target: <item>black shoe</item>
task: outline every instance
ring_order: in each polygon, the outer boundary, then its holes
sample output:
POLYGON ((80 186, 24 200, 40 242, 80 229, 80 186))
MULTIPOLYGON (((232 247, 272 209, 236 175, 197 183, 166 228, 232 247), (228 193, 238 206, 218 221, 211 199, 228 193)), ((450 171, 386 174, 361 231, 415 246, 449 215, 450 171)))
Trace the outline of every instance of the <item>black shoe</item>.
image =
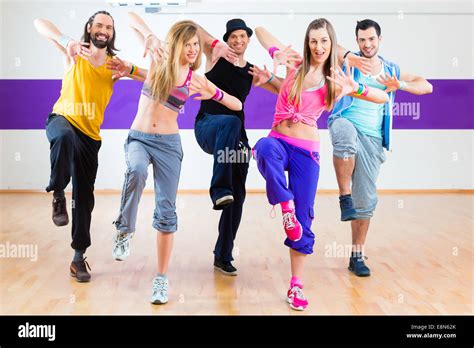
POLYGON ((341 212, 341 221, 350 221, 356 219, 356 215, 357 213, 353 206, 353 203, 352 198, 350 194, 342 196, 339 196, 339 200, 341 212))
POLYGON ((77 262, 71 262, 70 269, 70 274, 71 276, 76 278, 77 282, 89 282, 91 278, 91 276, 87 269, 91 270, 91 269, 85 258, 81 261, 77 262))
POLYGON ((52 217, 53 223, 57 226, 64 226, 68 224, 69 220, 67 211, 66 206, 66 198, 64 197, 56 197, 58 198, 53 198, 52 207, 52 217))
POLYGON ((370 276, 370 269, 366 266, 364 261, 368 258, 360 253, 355 253, 350 257, 348 269, 352 272, 357 276, 361 277, 365 277, 370 276))
POLYGON ((234 276, 238 275, 237 274, 237 269, 232 265, 230 261, 220 261, 216 259, 215 259, 214 263, 214 267, 217 271, 218 270, 227 275, 234 276))

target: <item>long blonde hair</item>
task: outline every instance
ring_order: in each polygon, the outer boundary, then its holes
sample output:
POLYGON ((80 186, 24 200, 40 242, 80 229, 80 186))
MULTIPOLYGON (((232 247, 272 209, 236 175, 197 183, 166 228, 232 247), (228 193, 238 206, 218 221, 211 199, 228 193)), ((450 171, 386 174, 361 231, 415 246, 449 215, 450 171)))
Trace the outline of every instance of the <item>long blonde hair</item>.
MULTIPOLYGON (((176 22, 170 29, 166 38, 168 57, 162 64, 154 65, 150 72, 151 79, 150 84, 151 93, 158 101, 162 101, 166 100, 173 89, 177 84, 181 62, 180 60, 185 44, 197 34, 197 27, 194 22, 187 20, 176 22)), ((200 50, 197 55, 196 61, 189 67, 194 71, 200 67, 201 61, 201 42, 198 35, 200 50)))
MULTIPOLYGON (((329 21, 324 18, 320 18, 315 20, 314 20, 308 25, 304 42, 304 48, 303 61, 295 75, 294 81, 288 97, 288 100, 295 105, 299 105, 301 100, 301 91, 302 93, 304 79, 310 68, 311 58, 311 52, 309 46, 309 35, 311 30, 315 30, 325 28, 328 32, 331 43, 331 48, 329 57, 324 63, 323 72, 325 76, 331 76, 331 67, 337 67, 337 38, 333 27, 329 21)), ((336 96, 336 86, 332 82, 327 80, 327 93, 325 98, 326 110, 332 110, 336 96)))

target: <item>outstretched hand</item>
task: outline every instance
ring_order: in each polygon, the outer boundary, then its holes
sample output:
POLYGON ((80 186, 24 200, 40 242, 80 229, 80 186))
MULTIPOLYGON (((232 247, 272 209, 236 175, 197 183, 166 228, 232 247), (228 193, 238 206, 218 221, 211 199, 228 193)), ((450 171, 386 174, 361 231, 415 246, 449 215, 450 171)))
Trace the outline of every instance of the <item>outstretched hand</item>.
POLYGON ((351 67, 354 67, 361 71, 363 74, 368 75, 371 73, 372 65, 370 59, 356 55, 352 53, 349 53, 346 58, 348 63, 351 67))
POLYGON ((167 51, 160 41, 153 33, 146 38, 145 43, 144 42, 145 47, 143 55, 144 59, 149 53, 155 62, 156 63, 160 63, 167 59, 168 59, 168 53, 167 51))
POLYGON ((259 86, 268 82, 271 77, 271 72, 267 70, 267 68, 265 64, 263 70, 258 67, 259 66, 253 65, 249 70, 249 74, 253 76, 254 78, 254 84, 255 86, 259 86))
POLYGON ((288 68, 292 69, 296 69, 297 64, 301 62, 302 58, 296 51, 291 48, 291 44, 282 50, 275 51, 273 61, 273 73, 276 74, 278 65, 284 65, 288 68))
POLYGON ((107 69, 117 72, 112 75, 112 79, 114 80, 119 79, 125 76, 128 76, 131 70, 132 64, 129 62, 121 60, 119 57, 116 56, 109 60, 108 60, 106 65, 107 69))
POLYGON ((198 92, 199 96, 194 97, 194 100, 207 100, 212 98, 216 93, 216 88, 206 77, 196 76, 198 75, 193 75, 190 85, 190 87, 192 90, 192 94, 197 94, 198 92))
POLYGON ((92 53, 88 47, 90 46, 90 43, 79 41, 72 40, 68 43, 66 51, 68 56, 76 63, 77 61, 77 56, 79 56, 87 60, 88 60, 92 53))
POLYGON ((401 84, 397 77, 396 76, 392 76, 382 75, 377 78, 377 81, 381 84, 387 87, 385 90, 387 93, 395 91, 399 89, 401 85, 401 84))
POLYGON ((230 62, 230 63, 236 65, 234 64, 238 61, 238 57, 234 50, 227 45, 226 43, 219 41, 212 50, 211 62, 214 64, 218 61, 219 58, 223 58, 230 62))
POLYGON ((334 83, 340 87, 340 91, 336 97, 337 100, 356 91, 359 85, 352 77, 352 68, 348 65, 346 60, 346 70, 345 74, 338 66, 331 68, 332 76, 327 76, 326 78, 334 83))

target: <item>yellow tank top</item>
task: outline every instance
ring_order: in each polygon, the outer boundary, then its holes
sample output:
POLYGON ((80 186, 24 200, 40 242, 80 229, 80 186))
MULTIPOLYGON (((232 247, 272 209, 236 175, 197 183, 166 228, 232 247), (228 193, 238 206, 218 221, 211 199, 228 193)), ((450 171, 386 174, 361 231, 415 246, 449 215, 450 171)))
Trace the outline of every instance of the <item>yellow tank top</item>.
MULTIPOLYGON (((112 71, 106 68, 106 64, 99 67, 95 67, 85 59, 78 57, 77 61, 64 76, 62 83, 61 93, 59 98, 53 107, 53 112, 64 116, 72 125, 91 138, 95 140, 101 140, 100 133, 100 127, 103 121, 105 109, 109 102, 113 91, 112 71)), ((106 61, 111 58, 107 57, 106 61)))

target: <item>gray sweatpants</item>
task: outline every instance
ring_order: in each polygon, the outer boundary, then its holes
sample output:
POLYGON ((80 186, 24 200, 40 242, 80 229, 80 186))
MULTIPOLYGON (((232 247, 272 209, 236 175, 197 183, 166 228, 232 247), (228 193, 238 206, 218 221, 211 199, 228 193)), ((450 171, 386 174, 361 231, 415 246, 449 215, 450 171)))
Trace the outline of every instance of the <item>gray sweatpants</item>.
POLYGON ((346 158, 355 157, 355 166, 352 178, 352 195, 354 206, 357 212, 356 219, 367 219, 372 217, 378 201, 377 196, 376 180, 379 174, 381 164, 386 160, 385 154, 382 145, 382 139, 362 134, 356 128, 349 120, 341 117, 332 117, 329 121, 329 130, 333 148, 333 155, 340 158, 346 158))
POLYGON ((114 223, 118 231, 131 233, 135 231, 138 207, 139 202, 146 183, 149 163, 153 164, 155 200, 155 206, 152 227, 162 232, 175 232, 177 228, 176 198, 183 156, 180 134, 154 134, 144 133, 131 129, 125 143, 125 156, 127 167, 122 193, 119 216, 114 223))

